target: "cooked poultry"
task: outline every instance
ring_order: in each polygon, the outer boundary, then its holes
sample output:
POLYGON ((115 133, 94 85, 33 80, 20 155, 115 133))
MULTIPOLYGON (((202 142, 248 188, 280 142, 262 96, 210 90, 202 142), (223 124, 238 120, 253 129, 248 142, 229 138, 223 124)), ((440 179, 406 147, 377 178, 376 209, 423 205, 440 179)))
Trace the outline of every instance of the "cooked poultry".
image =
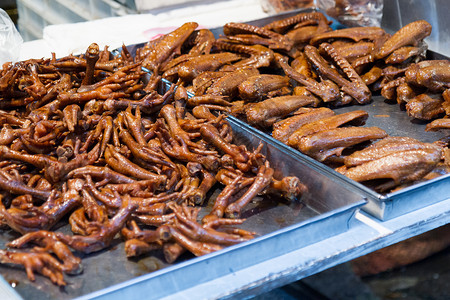
POLYGON ((449 116, 450 114, 450 89, 446 89, 442 94, 442 96, 444 100, 443 104, 442 102, 442 107, 443 107, 447 116, 449 116))
POLYGON ((423 39, 431 34, 432 27, 429 23, 423 20, 419 20, 408 24, 403 27, 399 30, 386 41, 376 54, 375 57, 378 59, 386 57, 394 51, 402 47, 411 45, 414 46, 418 45, 423 39))
POLYGON ((183 80, 189 82, 191 81, 201 73, 207 71, 213 71, 217 70, 224 65, 240 59, 240 56, 236 54, 227 52, 222 52, 224 53, 210 54, 194 57, 187 61, 181 64, 178 68, 178 76, 183 80))
POLYGON ((352 167, 360 165, 370 161, 378 159, 382 157, 390 155, 396 152, 424 149, 437 150, 440 148, 434 144, 428 143, 424 143, 412 138, 408 137, 399 137, 389 136, 367 147, 362 150, 356 151, 344 158, 344 164, 348 167, 352 167))
POLYGON ((450 61, 446 60, 426 60, 412 65, 406 70, 405 74, 407 82, 413 85, 423 86, 427 88, 433 92, 441 92, 446 89, 450 87, 450 61))
POLYGON ((309 123, 305 124, 299 128, 289 137, 288 141, 288 145, 295 147, 298 147, 301 138, 305 136, 329 129, 336 128, 345 124, 348 125, 363 125, 368 117, 368 113, 361 110, 350 112, 336 115, 325 118, 309 123))
POLYGON ((290 93, 290 88, 289 78, 284 76, 267 74, 260 74, 262 75, 251 76, 246 80, 239 84, 238 88, 239 92, 239 96, 243 99, 247 101, 259 101, 271 97, 277 96, 286 95, 290 93))
POLYGON ((333 116, 335 113, 329 108, 322 107, 320 108, 305 108, 303 109, 293 116, 279 121, 273 124, 273 129, 272 136, 276 139, 284 143, 286 143, 291 135, 299 128, 304 125, 310 123, 314 122, 318 120, 333 116))
MULTIPOLYGON (((387 190, 397 185, 423 179, 448 153, 448 145, 423 143, 407 138, 385 138, 363 150, 344 156, 341 151, 352 152, 355 146, 385 137, 386 133, 379 128, 347 127, 364 125, 369 114, 362 110, 337 115, 329 108, 357 103, 366 104, 371 101, 371 92, 380 90, 385 98, 405 106, 411 116, 424 120, 431 120, 449 113, 449 64, 447 60, 423 62, 426 45, 423 40, 432 30, 427 21, 417 21, 407 25, 391 36, 379 27, 353 28, 331 31, 327 18, 321 12, 303 13, 262 27, 240 23, 228 23, 223 26, 224 35, 217 40, 209 29, 197 30, 198 24, 190 21, 167 34, 148 42, 132 55, 124 45, 118 55, 113 55, 106 46, 102 51, 94 43, 80 56, 30 60, 4 64, 0 73, 0 187, 1 191, 0 224, 24 236, 8 243, 10 247, 37 246, 19 251, 0 250, 0 263, 23 265, 31 281, 36 271, 59 285, 65 285, 64 273, 78 273, 81 269, 78 253, 90 253, 107 249, 120 231, 127 256, 143 255, 153 251, 162 251, 168 262, 173 262, 184 252, 201 255, 253 238, 256 233, 229 226, 242 224, 244 220, 238 218, 255 196, 268 194, 294 201, 307 189, 296 176, 280 178, 262 153, 262 146, 252 149, 234 143, 231 128, 223 112, 244 116, 251 123, 273 132, 274 137, 321 161, 328 161, 337 157, 346 164, 338 169, 353 180, 392 179, 380 188, 387 190), (218 186, 222 187, 208 214, 199 220, 199 205, 207 206, 212 189, 218 186), (157 92, 162 77, 175 82, 163 96, 157 92), (56 226, 68 220, 73 234, 62 233, 56 226)), ((447 117, 428 123, 427 130, 450 128, 447 117)))
POLYGON ((319 48, 319 50, 310 45, 305 47, 305 54, 310 62, 318 71, 321 76, 330 80, 337 84, 343 92, 355 99, 359 104, 365 104, 369 102, 371 98, 371 93, 369 89, 347 60, 341 56, 331 44, 326 43, 322 43, 319 48), (331 60, 336 66, 331 65, 322 55, 330 56, 331 60), (335 69, 340 69, 345 74, 346 78, 342 75, 335 69))
POLYGON ((331 156, 341 156, 342 152, 345 148, 350 147, 363 142, 380 139, 386 137, 387 135, 385 131, 377 127, 342 127, 319 131, 319 132, 302 137, 299 141, 298 148, 301 152, 306 154, 314 158, 319 161, 324 161, 331 156))
POLYGON ((218 79, 214 81, 206 91, 207 94, 226 96, 227 98, 234 99, 239 93, 238 87, 240 83, 247 79, 249 77, 258 75, 259 73, 258 69, 254 68, 242 68, 224 75, 218 79))
MULTIPOLYGON (((106 47, 102 52, 94 43, 82 57, 69 56, 60 59, 34 60, 5 65, 0 80, 1 108, 0 129, 0 224, 23 235, 8 246, 24 248, 21 252, 1 250, 0 263, 23 265, 30 280, 34 280, 34 272, 40 273, 59 285, 65 285, 64 274, 77 274, 81 269, 80 253, 88 254, 109 248, 120 231, 128 256, 140 255, 156 249, 164 252, 171 263, 185 250, 199 256, 253 238, 255 233, 229 226, 241 224, 244 220, 237 218, 257 195, 272 194, 291 200, 298 199, 305 189, 296 176, 279 178, 261 151, 263 144, 252 150, 234 143, 231 127, 223 115, 215 115, 208 109, 232 105, 223 97, 234 97, 242 80, 230 77, 211 83, 211 93, 190 98, 185 87, 172 85, 163 96, 154 89, 160 84, 161 72, 173 73, 187 83, 204 71, 212 71, 241 59, 246 52, 209 53, 212 46, 209 31, 195 31, 197 23, 187 23, 169 34, 148 43, 132 57, 125 46, 120 56, 112 56, 106 47), (202 223, 198 218, 199 205, 207 205, 213 189, 222 187, 225 192, 231 189, 230 182, 216 179, 221 170, 238 173, 253 182, 239 187, 240 196, 227 202, 220 217, 216 213, 202 223), (173 63, 174 56, 189 48, 187 55, 173 63), (70 234, 58 230, 65 222, 71 230, 70 234), (142 67, 150 68, 154 73, 148 78, 142 67)), ((283 115, 316 101, 305 96, 288 96, 297 100, 297 104, 286 104, 287 111, 278 114, 283 115)), ((290 80, 278 75, 275 80, 282 84, 261 94, 274 95, 287 92, 290 80)), ((256 68, 247 67, 226 73, 245 77, 260 74, 256 68)), ((265 51, 262 46, 251 48, 255 51, 265 51)), ((251 93, 260 93, 254 85, 251 93)))
POLYGON ((406 108, 408 115, 417 119, 426 120, 432 120, 437 118, 445 113, 445 111, 442 105, 443 102, 442 99, 437 98, 433 98, 426 94, 421 94, 409 100, 406 105, 406 108))
POLYGON ((422 179, 427 174, 433 170, 441 160, 443 152, 443 147, 436 144, 424 143, 408 137, 387 137, 368 147, 362 150, 355 152, 344 159, 344 167, 336 169, 351 179, 361 182, 378 179, 392 179, 393 182, 389 182, 381 185, 379 189, 383 190, 390 189, 398 185, 422 179))
POLYGON ((315 101, 314 97, 290 95, 292 96, 283 96, 271 98, 254 104, 248 104, 248 108, 246 108, 246 114, 247 120, 250 124, 263 127, 270 127, 274 123, 290 114, 296 110, 302 107, 312 105, 315 101))
POLYGON ((169 58, 172 57, 173 53, 179 50, 183 44, 194 31, 198 26, 198 24, 194 22, 184 24, 172 32, 168 34, 163 36, 155 41, 149 42, 147 44, 138 55, 142 55, 142 58, 144 58, 142 65, 150 70, 155 73, 160 69, 162 65, 166 63, 169 58))
POLYGON ((426 131, 436 131, 442 129, 450 129, 450 118, 443 118, 441 119, 437 119, 429 123, 426 127, 426 131))
POLYGON ((376 40, 380 36, 385 34, 384 30, 378 27, 355 27, 353 28, 348 28, 340 29, 319 34, 313 37, 310 42, 311 45, 318 45, 322 43, 327 41, 334 40, 350 39, 356 42, 363 40, 376 40))
POLYGON ((389 186, 392 188, 393 186, 414 181, 419 180, 435 168, 437 164, 441 159, 442 153, 442 149, 419 149, 415 150, 399 151, 348 169, 343 174, 356 181, 361 182, 378 179, 392 179, 394 184, 389 186))

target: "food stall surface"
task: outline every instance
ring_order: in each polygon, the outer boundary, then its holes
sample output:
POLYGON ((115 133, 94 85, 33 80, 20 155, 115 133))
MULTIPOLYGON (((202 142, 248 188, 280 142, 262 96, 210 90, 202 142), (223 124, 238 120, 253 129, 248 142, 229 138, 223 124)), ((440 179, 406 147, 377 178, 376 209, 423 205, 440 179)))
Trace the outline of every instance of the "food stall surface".
POLYGON ((442 300, 450 298, 450 248, 412 264, 387 271, 374 275, 361 278, 354 274, 350 262, 329 269, 304 279, 254 297, 255 300, 285 300, 304 299, 308 300, 347 299, 366 299, 370 300, 389 299, 405 299, 416 300, 427 299, 442 300))
MULTIPOLYGON (((182 299, 188 295, 192 299, 240 299, 250 297, 260 300, 271 299, 359 299, 351 296, 363 296, 360 299, 417 299, 448 299, 450 288, 448 279, 450 275, 449 265, 450 257, 449 250, 437 254, 422 261, 396 270, 365 278, 361 280, 351 272, 347 262, 360 256, 446 224, 450 221, 450 200, 446 200, 389 221, 381 222, 362 213, 358 213, 356 224, 347 232, 283 255, 195 286, 191 286, 174 293, 168 293, 164 299, 182 299), (346 295, 345 291, 353 293, 346 295)), ((140 297, 149 296, 147 290, 152 288, 144 281, 134 281, 131 285, 117 286, 89 295, 83 299, 122 299, 127 297, 140 297)), ((10 295, 11 299, 22 299, 4 280, 0 286, 0 295, 10 295)))
MULTIPOLYGON (((348 272, 346 262, 376 250, 436 228, 450 222, 450 199, 417 210, 384 222, 378 220, 362 212, 358 212, 348 231, 296 250, 257 263, 251 264, 242 269, 232 270, 224 275, 207 277, 207 281, 191 286, 181 284, 164 295, 168 299, 192 298, 199 299, 234 298, 253 297, 257 294, 256 299, 309 299, 298 296, 302 291, 314 299, 340 299, 337 295, 326 295, 333 290, 332 285, 327 285, 327 280, 333 281, 337 278, 344 279, 343 273, 352 278, 351 272, 348 272), (317 284, 321 282, 328 286, 324 289, 314 286, 313 281, 317 284), (303 278, 306 279, 292 284, 288 284, 303 278)), ((421 264, 416 264, 398 271, 378 275, 361 281, 361 294, 381 298, 404 296, 409 299, 424 299, 420 295, 426 295, 433 299, 448 299, 448 295, 437 294, 434 298, 432 291, 424 292, 417 289, 417 294, 409 293, 408 287, 419 286, 418 281, 431 280, 434 284, 429 284, 430 288, 440 280, 448 278, 446 270, 436 276, 436 266, 445 267, 449 256, 447 251, 421 263, 430 263, 431 279, 429 273, 421 273, 417 271, 421 264), (396 282, 400 284, 406 284, 406 288, 395 286, 396 282), (394 290, 390 295, 385 292, 394 290), (380 286, 389 286, 383 290, 380 286), (435 257, 437 262, 431 263, 435 257), (400 276, 395 277, 395 272, 400 276)), ((161 287, 147 278, 140 278, 126 283, 113 286, 86 296, 86 298, 105 299, 115 299, 131 297, 148 297, 148 290, 161 287)), ((443 280, 441 291, 445 293, 447 285, 443 280)), ((10 292, 11 290, 6 283, 4 290, 10 292)))

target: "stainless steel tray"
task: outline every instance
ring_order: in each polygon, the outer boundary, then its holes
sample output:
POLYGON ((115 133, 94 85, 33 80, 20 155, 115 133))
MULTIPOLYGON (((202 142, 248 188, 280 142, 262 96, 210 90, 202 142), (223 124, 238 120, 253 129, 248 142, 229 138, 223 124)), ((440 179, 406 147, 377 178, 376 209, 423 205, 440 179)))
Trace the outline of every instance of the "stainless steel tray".
MULTIPOLYGON (((367 198, 368 202, 362 209, 381 220, 388 220, 446 199, 450 199, 450 173, 433 179, 415 184, 395 192, 384 194, 379 193, 365 186, 338 173, 331 168, 310 158, 296 150, 274 139, 268 134, 254 129, 271 141, 284 151, 291 151, 310 164, 314 164, 317 168, 321 167, 327 171, 328 175, 332 175, 341 179, 341 183, 347 186, 352 186, 358 190, 363 197, 367 198)), ((386 104, 381 96, 376 96, 371 104, 364 106, 352 106, 335 109, 336 113, 343 113, 349 111, 361 109, 365 110, 370 114, 365 126, 377 126, 385 130, 389 135, 396 136, 409 136, 425 142, 433 142, 445 136, 444 132, 425 132, 425 123, 413 123, 406 113, 400 110, 398 105, 386 104)), ((235 121, 245 123, 240 120, 235 121)))
MULTIPOLYGON (((366 211, 381 220, 388 220, 404 214, 446 199, 450 199, 450 173, 428 181, 419 183, 393 193, 383 194, 378 193, 363 185, 347 178, 342 178, 342 182, 347 185, 352 186, 360 190, 361 194, 368 199, 368 203, 362 209, 366 211)), ((384 97, 378 95, 374 95, 372 103, 365 105, 356 105, 333 109, 338 113, 342 113, 355 110, 365 110, 370 114, 365 126, 377 126, 385 130, 389 135, 396 136, 408 136, 424 142, 433 142, 450 134, 450 130, 435 132, 425 132, 426 123, 411 119, 406 112, 401 110, 398 105, 385 103, 384 97)), ((297 14, 297 13, 310 10, 297 10, 288 12, 265 18, 249 22, 247 23, 259 26, 263 26, 271 22, 297 14)), ((449 58, 433 51, 427 51, 427 59, 447 59, 449 58)), ((212 30, 215 36, 218 37, 223 34, 222 28, 216 28, 212 30)), ((341 24, 334 20, 332 26, 335 29, 344 28, 341 24)), ((289 149, 289 147, 272 139, 280 148, 289 149)), ((339 176, 335 171, 329 168, 329 173, 335 176, 339 176)), ((297 151, 299 156, 305 156, 297 151)))
MULTIPOLYGON (((378 193, 367 187, 352 180, 348 179, 348 184, 354 185, 359 187, 368 200, 368 204, 363 207, 363 210, 382 220, 387 220, 435 203, 450 198, 450 173, 427 181, 421 182, 395 192, 384 194, 378 193)), ((425 132, 426 123, 411 119, 406 112, 401 110, 397 104, 387 104, 382 96, 375 96, 372 103, 364 106, 352 106, 335 109, 336 113, 342 113, 353 110, 362 109, 368 112, 369 116, 365 126, 376 126, 385 130, 389 135, 396 136, 408 136, 424 142, 433 142, 450 134, 450 130, 435 132, 425 132)))
MULTIPOLYGON (((68 284, 63 290, 52 284, 48 279, 38 275, 33 283, 28 280, 24 271, 0 265, 0 272, 7 282, 16 284, 15 291, 25 299, 55 299, 80 297, 85 298, 106 299, 112 296, 130 299, 142 298, 149 299, 158 299, 189 287, 209 281, 292 251, 344 232, 350 228, 355 212, 366 203, 360 192, 352 186, 344 185, 342 177, 290 149, 281 148, 269 138, 234 118, 228 118, 233 129, 236 143, 246 145, 251 149, 257 147, 261 141, 264 145, 263 152, 276 170, 275 176, 297 175, 306 185, 308 190, 299 201, 290 203, 281 202, 277 199, 258 199, 249 205, 242 216, 248 219, 241 227, 257 232, 259 236, 253 240, 240 244, 200 257, 186 255, 177 263, 170 265, 164 262, 162 253, 156 251, 149 256, 136 259, 127 259, 122 244, 119 238, 109 249, 82 257, 84 273, 78 276, 66 277, 68 284)), ((17 236, 12 232, 4 231, 0 237, 0 247, 4 248, 6 243, 17 236)), ((67 225, 57 230, 68 231, 67 225)), ((207 206, 203 210, 205 214, 211 207, 207 206)))

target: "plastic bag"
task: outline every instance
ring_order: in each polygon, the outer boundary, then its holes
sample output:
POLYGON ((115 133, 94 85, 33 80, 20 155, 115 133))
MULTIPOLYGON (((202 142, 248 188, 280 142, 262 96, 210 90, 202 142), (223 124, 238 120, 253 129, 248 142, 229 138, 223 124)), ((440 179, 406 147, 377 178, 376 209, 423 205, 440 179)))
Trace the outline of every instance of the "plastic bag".
POLYGON ((260 0, 261 5, 263 10, 264 11, 270 14, 275 14, 287 11, 303 8, 314 8, 315 6, 314 0, 260 0))
POLYGON ((6 12, 2 9, 0 9, 0 64, 7 62, 14 62, 18 60, 20 54, 20 50, 23 43, 23 40, 20 34, 17 30, 13 22, 6 12))
POLYGON ((348 26, 380 26, 383 13, 384 0, 316 0, 316 7, 326 12, 327 15, 337 20, 342 24, 348 26))
POLYGON ((275 14, 287 11, 298 9, 313 8, 322 10, 329 16, 335 19, 345 26, 380 26, 383 13, 384 0, 260 0, 261 5, 263 10, 270 14, 275 14))

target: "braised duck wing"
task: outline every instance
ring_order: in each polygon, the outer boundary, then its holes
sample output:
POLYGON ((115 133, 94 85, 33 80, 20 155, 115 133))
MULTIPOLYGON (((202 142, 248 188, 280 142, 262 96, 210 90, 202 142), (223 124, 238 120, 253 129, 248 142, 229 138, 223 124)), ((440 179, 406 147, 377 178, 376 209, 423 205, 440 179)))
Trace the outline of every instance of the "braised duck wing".
POLYGON ((440 160, 442 155, 442 149, 435 148, 437 149, 419 149, 395 152, 389 155, 367 162, 355 167, 346 170, 345 175, 354 180, 360 182, 377 179, 392 179, 395 184, 400 184, 415 181, 420 179, 434 169, 440 160))
POLYGON ((320 108, 303 108, 303 112, 299 114, 295 114, 294 116, 281 120, 273 124, 273 129, 272 136, 276 139, 286 144, 289 138, 297 129, 306 124, 335 115, 335 113, 329 108, 322 107, 320 108))
POLYGON ((301 96, 290 95, 286 96, 283 96, 271 98, 254 104, 249 107, 246 112, 248 122, 253 125, 264 127, 268 127, 270 126, 281 118, 285 117, 299 108, 305 106, 313 104, 316 100, 312 97, 306 96, 301 96))
POLYGON ((412 138, 408 137, 397 137, 391 136, 383 139, 369 146, 362 150, 353 153, 344 158, 344 164, 348 167, 354 167, 366 163, 370 161, 379 159, 383 157, 388 156, 394 153, 412 150, 428 149, 433 150, 438 150, 436 145, 429 143, 424 143, 412 138))
POLYGON ((387 133, 383 130, 377 127, 344 127, 342 128, 335 128, 323 131, 303 137, 300 140, 298 146, 300 151, 314 158, 319 161, 324 161, 332 155, 340 156, 344 149, 366 141, 374 140, 386 137, 387 133))
POLYGON ((329 129, 336 128, 345 124, 360 125, 364 124, 368 117, 368 113, 362 110, 354 111, 333 116, 313 122, 306 124, 302 126, 298 129, 289 137, 288 141, 288 145, 295 147, 297 146, 301 138, 305 136, 329 129))

